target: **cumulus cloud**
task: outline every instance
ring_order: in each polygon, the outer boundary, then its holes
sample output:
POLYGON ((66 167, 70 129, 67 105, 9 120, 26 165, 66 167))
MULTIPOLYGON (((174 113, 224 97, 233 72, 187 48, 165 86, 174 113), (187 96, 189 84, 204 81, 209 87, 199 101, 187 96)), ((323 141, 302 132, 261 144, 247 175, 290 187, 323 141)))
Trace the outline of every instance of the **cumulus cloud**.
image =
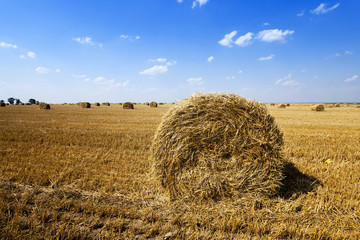
POLYGON ((273 54, 270 55, 266 57, 261 57, 257 60, 261 61, 264 61, 273 59, 275 55, 273 54))
POLYGON ((200 8, 201 6, 206 4, 209 0, 195 0, 194 2, 193 0, 192 7, 193 8, 195 8, 198 4, 200 8))
POLYGON ((41 74, 45 74, 50 72, 50 69, 49 69, 45 67, 38 67, 34 70, 38 73, 41 74))
POLYGON ((35 52, 33 52, 29 51, 27 54, 28 57, 33 59, 37 57, 36 56, 35 52))
POLYGON ((244 47, 249 45, 252 44, 253 35, 255 35, 251 32, 249 32, 244 35, 239 37, 235 42, 235 44, 240 45, 238 46, 244 47))
POLYGON ((168 66, 164 65, 156 65, 154 66, 139 73, 139 74, 144 75, 150 75, 152 76, 164 73, 168 71, 168 66))
POLYGON ((79 37, 77 38, 73 38, 72 40, 81 44, 86 45, 94 45, 94 44, 91 37, 79 37))
POLYGON ((359 78, 360 77, 356 74, 357 75, 354 75, 351 77, 345 79, 344 82, 352 82, 359 78))
POLYGON ((232 47, 233 40, 232 40, 235 35, 237 34, 237 31, 235 30, 230 33, 225 35, 223 39, 218 42, 221 45, 229 47, 232 47))
POLYGON ((339 8, 340 3, 337 3, 331 7, 326 8, 326 3, 321 3, 318 7, 310 11, 310 13, 317 15, 325 14, 337 8, 338 6, 339 8))
POLYGON ((261 31, 258 33, 256 38, 266 42, 280 41, 284 41, 286 36, 291 35, 295 32, 292 30, 285 30, 285 31, 277 29, 268 29, 270 30, 265 30, 261 31))
POLYGON ((213 58, 215 57, 212 56, 208 57, 207 61, 210 62, 211 62, 215 59, 213 58))
POLYGON ((7 48, 12 48, 16 49, 17 47, 18 46, 13 44, 2 42, 0 42, 0 47, 7 48))

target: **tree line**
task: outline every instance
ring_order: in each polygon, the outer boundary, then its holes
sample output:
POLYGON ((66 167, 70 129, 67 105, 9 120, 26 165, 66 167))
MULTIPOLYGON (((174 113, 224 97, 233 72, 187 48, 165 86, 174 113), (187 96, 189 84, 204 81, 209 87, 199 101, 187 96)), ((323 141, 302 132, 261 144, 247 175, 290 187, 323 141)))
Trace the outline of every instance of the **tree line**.
MULTIPOLYGON (((20 104, 23 102, 20 99, 11 97, 7 99, 7 102, 10 104, 20 104)), ((36 104, 40 102, 32 98, 28 100, 28 103, 32 104, 36 104)), ((0 100, 0 102, 5 103, 5 101, 4 100, 0 100)))

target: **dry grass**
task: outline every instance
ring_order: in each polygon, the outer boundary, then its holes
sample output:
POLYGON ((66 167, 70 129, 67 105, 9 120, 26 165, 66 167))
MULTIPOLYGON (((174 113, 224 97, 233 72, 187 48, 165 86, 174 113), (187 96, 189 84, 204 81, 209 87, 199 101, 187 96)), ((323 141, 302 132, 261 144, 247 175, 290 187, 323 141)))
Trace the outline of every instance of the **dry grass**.
POLYGON ((102 108, 80 109, 75 105, 55 105, 51 111, 39 111, 35 105, 25 107, 11 105, 0 109, 0 239, 162 239, 166 236, 170 239, 360 239, 360 109, 352 107, 331 108, 321 114, 309 110, 309 106, 294 104, 285 111, 277 108, 269 108, 284 134, 284 158, 291 163, 285 165, 283 186, 276 195, 272 197, 242 198, 235 200, 208 201, 203 203, 177 201, 169 201, 163 188, 154 183, 149 175, 152 166, 148 160, 151 140, 162 116, 172 105, 163 105, 155 109, 141 104, 133 111, 125 111, 118 105, 102 108))

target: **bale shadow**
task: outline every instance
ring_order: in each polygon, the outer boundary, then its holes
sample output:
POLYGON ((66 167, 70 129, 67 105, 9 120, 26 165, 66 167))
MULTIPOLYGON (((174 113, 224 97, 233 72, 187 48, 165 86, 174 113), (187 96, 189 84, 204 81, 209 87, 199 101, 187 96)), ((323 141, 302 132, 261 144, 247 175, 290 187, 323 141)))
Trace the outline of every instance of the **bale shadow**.
POLYGON ((302 194, 310 192, 314 190, 317 186, 322 185, 321 182, 314 177, 301 173, 295 166, 292 162, 286 162, 283 169, 283 175, 284 177, 282 181, 282 185, 279 190, 277 196, 286 199, 295 199, 302 194))

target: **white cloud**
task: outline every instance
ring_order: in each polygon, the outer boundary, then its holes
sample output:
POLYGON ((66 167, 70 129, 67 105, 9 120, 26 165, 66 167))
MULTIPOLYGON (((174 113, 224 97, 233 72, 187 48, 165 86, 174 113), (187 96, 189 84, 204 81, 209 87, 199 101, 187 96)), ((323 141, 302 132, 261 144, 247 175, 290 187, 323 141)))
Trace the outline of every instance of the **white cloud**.
POLYGON ((126 39, 130 36, 126 35, 120 35, 120 38, 125 39, 126 39))
POLYGON ((177 0, 178 3, 182 3, 184 1, 182 0, 177 0))
POLYGON ((289 35, 291 35, 295 32, 292 30, 285 30, 285 31, 277 29, 272 29, 268 30, 265 30, 261 31, 258 33, 256 38, 266 42, 280 41, 284 41, 286 36, 289 35))
POLYGON ((45 74, 50 72, 50 69, 49 69, 45 67, 38 67, 34 70, 38 73, 41 74, 45 74))
POLYGON ((235 76, 228 76, 227 75, 226 80, 231 80, 235 79, 235 76))
POLYGON ((55 72, 58 73, 62 71, 60 69, 56 69, 55 72))
POLYGON ((239 70, 238 72, 239 74, 243 73, 243 70, 239 70))
POLYGON ((252 44, 253 35, 255 35, 251 32, 249 32, 244 35, 239 37, 235 42, 235 44, 240 45, 238 46, 244 47, 249 45, 252 44))
POLYGON ((84 82, 86 82, 90 81, 90 78, 87 78, 83 79, 84 82))
POLYGON ((144 75, 152 75, 152 76, 164 73, 168 71, 168 66, 160 65, 156 65, 154 66, 139 73, 139 74, 144 75))
POLYGON ((3 42, 0 42, 0 47, 8 48, 12 48, 16 49, 17 47, 17 45, 7 43, 3 42))
POLYGON ((211 55, 207 60, 208 62, 212 62, 214 59, 213 55, 212 57, 211 55))
POLYGON ((25 59, 27 58, 23 55, 19 55, 19 56, 21 59, 25 59))
POLYGON ((340 3, 338 3, 332 6, 333 7, 326 8, 326 4, 325 3, 321 3, 317 8, 310 11, 310 13, 317 15, 324 14, 325 14, 337 8, 338 6, 339 8, 340 3))
POLYGON ((93 81, 93 82, 101 85, 105 85, 114 84, 115 82, 115 80, 114 79, 108 80, 104 77, 102 76, 100 76, 96 78, 93 81))
POLYGON ((283 80, 287 80, 292 78, 292 74, 290 72, 288 75, 282 78, 278 79, 275 83, 275 85, 277 85, 283 81, 283 80))
POLYGON ((193 8, 195 8, 198 4, 200 8, 201 6, 206 4, 209 0, 195 0, 194 2, 193 0, 192 7, 193 8))
POLYGON ((129 84, 129 80, 126 81, 122 83, 116 83, 111 86, 115 87, 124 87, 128 85, 129 84))
POLYGON ((88 76, 84 74, 81 75, 73 75, 74 78, 85 78, 88 76))
POLYGON ((94 45, 94 44, 91 37, 79 37, 77 38, 73 38, 72 40, 84 45, 92 45, 90 46, 94 45))
POLYGON ((193 78, 188 78, 187 81, 189 83, 202 84, 202 82, 203 78, 201 77, 197 77, 193 78))
POLYGON ((343 81, 345 82, 352 82, 359 78, 360 77, 356 74, 357 75, 353 75, 353 76, 348 78, 343 81))
POLYGON ((220 44, 224 46, 231 47, 232 47, 233 39, 232 41, 233 37, 237 34, 237 31, 235 30, 230 33, 225 35, 223 39, 218 42, 220 44))
POLYGON ((141 37, 137 35, 135 36, 125 35, 124 34, 120 35, 120 38, 123 39, 128 39, 130 41, 134 41, 140 39, 141 37))
POLYGON ((266 22, 262 24, 264 25, 262 26, 269 26, 270 24, 266 22))
POLYGON ((345 53, 345 55, 352 55, 354 53, 352 51, 346 50, 345 53))
POLYGON ((166 64, 169 66, 171 66, 177 64, 177 61, 168 61, 166 64))
POLYGON ((33 52, 29 51, 27 54, 27 56, 30 58, 34 58, 32 59, 36 58, 36 54, 33 52))
POLYGON ((261 57, 257 60, 262 61, 269 60, 273 59, 275 55, 273 54, 270 55, 266 57, 261 57))
POLYGON ((168 60, 165 58, 157 58, 156 61, 159 62, 165 62, 168 60))
POLYGON ((300 11, 302 12, 297 13, 297 16, 300 17, 304 16, 305 12, 305 10, 300 11))

